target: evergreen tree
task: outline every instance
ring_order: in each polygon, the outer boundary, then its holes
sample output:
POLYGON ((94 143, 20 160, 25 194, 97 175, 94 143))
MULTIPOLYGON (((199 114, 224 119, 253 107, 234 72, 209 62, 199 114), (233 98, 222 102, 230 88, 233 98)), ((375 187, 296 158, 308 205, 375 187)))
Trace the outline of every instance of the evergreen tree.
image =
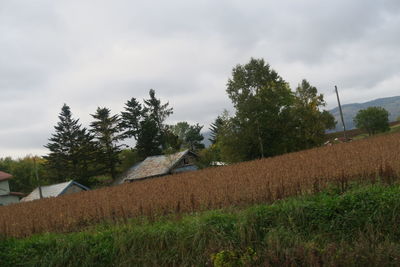
POLYGON ((82 128, 78 119, 73 119, 70 107, 64 104, 59 115, 59 121, 55 127, 55 132, 49 140, 50 141, 45 147, 49 149, 50 153, 44 157, 46 160, 46 166, 48 170, 54 178, 54 182, 62 182, 71 179, 76 180, 87 185, 89 177, 93 174, 91 170, 89 170, 89 163, 95 150, 95 146, 92 140, 93 136, 87 132, 86 128, 82 128))
POLYGON ((139 156, 143 159, 149 156, 157 155, 161 154, 162 150, 162 138, 158 129, 157 124, 152 118, 147 117, 142 121, 140 123, 140 130, 138 133, 138 137, 135 149, 136 148, 139 156))
POLYGON ((120 152, 123 145, 118 143, 123 139, 123 134, 121 134, 120 119, 118 115, 111 115, 110 109, 106 108, 102 108, 98 107, 96 113, 91 115, 95 120, 89 125, 92 127, 90 131, 94 134, 99 147, 98 161, 103 165, 105 170, 109 172, 113 179, 115 179, 117 174, 117 165, 121 162, 118 156, 120 152))
POLYGON ((145 111, 142 107, 142 106, 135 98, 131 98, 125 105, 124 110, 125 108, 125 111, 121 112, 121 121, 120 125, 123 130, 125 130, 123 134, 125 138, 129 138, 133 137, 136 141, 138 138, 138 134, 140 130, 140 122, 143 118, 145 111))
POLYGON ((148 117, 155 122, 160 133, 164 130, 165 125, 164 124, 165 120, 173 113, 173 108, 169 108, 169 103, 161 104, 161 100, 156 98, 155 95, 155 90, 151 89, 150 88, 149 94, 150 98, 146 100, 144 100, 145 110, 145 116, 148 117))
POLYGON ((209 141, 213 144, 215 144, 217 141, 218 135, 223 123, 223 118, 222 120, 221 116, 218 116, 215 120, 210 126, 209 131, 210 129, 210 136, 209 141))

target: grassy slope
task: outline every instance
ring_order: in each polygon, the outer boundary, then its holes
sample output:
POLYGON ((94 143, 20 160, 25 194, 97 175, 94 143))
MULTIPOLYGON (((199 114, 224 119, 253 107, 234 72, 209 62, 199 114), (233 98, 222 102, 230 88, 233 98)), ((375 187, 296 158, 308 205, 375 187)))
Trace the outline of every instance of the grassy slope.
POLYGON ((240 210, 220 210, 188 215, 180 219, 162 217, 152 222, 134 221, 118 226, 112 225, 102 225, 85 232, 66 234, 43 234, 24 239, 4 239, 0 241, 0 266, 108 266, 112 265, 121 266, 204 266, 213 262, 215 266, 280 265, 310 265, 317 266, 321 264, 334 265, 378 265, 385 266, 397 264, 400 256, 400 201, 400 186, 367 185, 369 186, 355 186, 344 193, 332 189, 316 195, 299 197, 280 201, 272 205, 259 205, 240 210))

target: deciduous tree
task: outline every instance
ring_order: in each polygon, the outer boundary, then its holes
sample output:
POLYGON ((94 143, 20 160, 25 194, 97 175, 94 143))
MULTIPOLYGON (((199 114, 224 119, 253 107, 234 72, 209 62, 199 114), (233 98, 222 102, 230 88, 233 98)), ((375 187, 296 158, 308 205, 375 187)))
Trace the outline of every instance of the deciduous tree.
POLYGON ((390 131, 389 122, 389 114, 387 110, 381 107, 368 107, 367 109, 363 109, 358 112, 354 119, 354 122, 357 128, 363 129, 367 131, 370 136, 377 133, 381 132, 390 131))

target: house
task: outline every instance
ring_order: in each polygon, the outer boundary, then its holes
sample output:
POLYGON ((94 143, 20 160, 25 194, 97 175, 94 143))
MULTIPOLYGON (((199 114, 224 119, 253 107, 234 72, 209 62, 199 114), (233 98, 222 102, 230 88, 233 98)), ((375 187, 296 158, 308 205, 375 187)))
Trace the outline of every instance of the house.
POLYGON ((174 154, 164 155, 160 155, 148 157, 143 161, 137 164, 132 167, 123 175, 116 182, 116 184, 120 184, 126 182, 130 182, 149 178, 162 176, 170 174, 178 173, 197 170, 198 168, 194 163, 198 157, 195 153, 189 150, 185 150, 174 154))
POLYGON ((10 191, 9 180, 13 178, 12 175, 4 172, 0 171, 0 206, 14 203, 18 203, 23 195, 22 193, 16 192, 12 192, 10 191))
MULTIPOLYGON (((57 197, 61 195, 63 195, 85 191, 90 190, 89 188, 76 182, 72 180, 67 182, 56 184, 45 186, 41 186, 41 190, 42 198, 57 197)), ((22 199, 21 198, 21 202, 25 202, 39 199, 41 198, 40 193, 39 187, 35 189, 29 194, 29 195, 22 199)))

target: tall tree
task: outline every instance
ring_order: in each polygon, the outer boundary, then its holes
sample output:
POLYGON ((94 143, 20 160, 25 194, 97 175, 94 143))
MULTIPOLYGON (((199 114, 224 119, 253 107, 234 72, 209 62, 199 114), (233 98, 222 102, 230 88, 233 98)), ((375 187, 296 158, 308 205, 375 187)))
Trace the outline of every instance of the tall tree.
POLYGON ((99 161, 103 164, 105 169, 109 172, 113 179, 115 179, 117 174, 117 166, 120 162, 118 155, 121 150, 122 146, 119 142, 125 137, 121 134, 120 119, 118 115, 111 115, 110 109, 106 108, 102 108, 98 107, 95 114, 90 115, 94 118, 94 121, 90 124, 91 128, 90 132, 94 133, 97 142, 99 147, 99 161))
POLYGON ((150 118, 156 123, 159 130, 161 133, 165 126, 164 124, 165 120, 173 113, 173 108, 169 108, 169 102, 165 103, 166 104, 161 104, 161 100, 156 98, 155 94, 155 90, 151 89, 150 88, 149 94, 150 98, 146 100, 144 100, 145 110, 146 115, 145 116, 150 118))
POLYGON ((228 79, 227 90, 228 96, 232 101, 236 111, 235 116, 231 123, 237 137, 237 142, 236 147, 241 155, 242 160, 246 160, 268 156, 271 156, 287 152, 288 148, 285 143, 286 123, 290 115, 290 109, 294 101, 294 97, 287 83, 262 59, 252 59, 245 65, 237 65, 232 72, 232 78, 228 79))
POLYGON ((220 117, 222 116, 217 116, 217 117, 213 123, 211 124, 209 129, 210 131, 210 136, 209 141, 213 144, 215 144, 217 141, 218 135, 220 130, 223 125, 223 119, 220 117))
POLYGON ((140 130, 138 133, 138 137, 135 149, 138 151, 138 155, 143 159, 149 156, 157 155, 161 154, 162 150, 162 138, 158 129, 157 124, 152 118, 147 117, 142 121, 140 123, 140 130))
POLYGON ((46 166, 49 172, 51 172, 55 182, 62 182, 70 179, 74 179, 82 183, 87 184, 89 178, 92 174, 87 163, 92 157, 93 152, 95 149, 92 141, 93 137, 86 129, 81 127, 78 119, 73 119, 69 105, 64 104, 59 115, 59 121, 55 127, 55 132, 49 140, 50 141, 45 147, 49 149, 50 153, 44 157, 46 160, 46 166))
POLYGON ((120 127, 124 130, 124 134, 123 132, 125 138, 129 138, 133 137, 136 141, 138 138, 138 134, 140 130, 140 123, 146 111, 142 106, 135 98, 131 98, 125 105, 124 109, 126 110, 122 112, 121 113, 121 120, 120 127))
POLYGON ((381 107, 368 107, 367 109, 363 109, 358 112, 354 119, 354 122, 357 128, 363 129, 367 131, 370 136, 380 132, 385 132, 390 130, 389 121, 389 114, 387 110, 381 107))
POLYGON ((319 94, 317 88, 311 85, 305 78, 296 88, 294 106, 292 112, 294 129, 290 132, 294 134, 293 138, 295 141, 295 150, 305 149, 320 145, 324 142, 325 130, 334 128, 336 124, 334 117, 328 112, 324 110, 320 110, 327 104, 324 100, 323 94, 319 94))

